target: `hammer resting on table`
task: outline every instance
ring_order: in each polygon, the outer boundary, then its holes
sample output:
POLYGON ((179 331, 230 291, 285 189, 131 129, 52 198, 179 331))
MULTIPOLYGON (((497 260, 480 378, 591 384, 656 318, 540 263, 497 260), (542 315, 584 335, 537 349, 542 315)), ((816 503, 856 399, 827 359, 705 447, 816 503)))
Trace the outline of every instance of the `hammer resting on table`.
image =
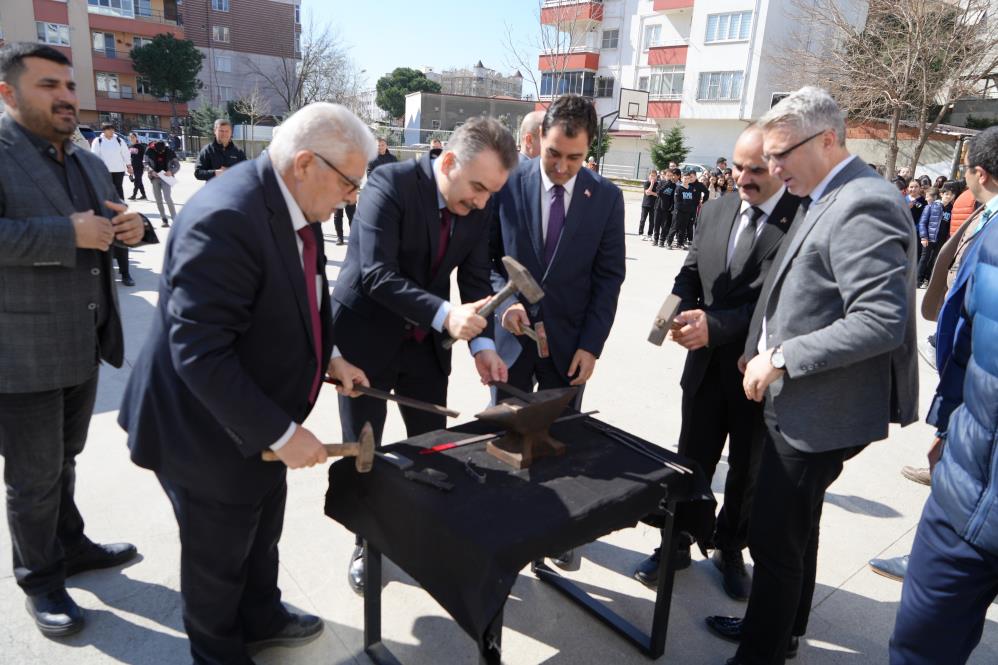
MULTIPOLYGON (((505 256, 501 259, 507 271, 508 279, 506 285, 487 302, 477 313, 480 317, 487 318, 508 298, 518 293, 522 295, 529 303, 534 304, 544 297, 544 292, 525 267, 509 256, 505 256)), ((443 343, 444 349, 450 349, 457 340, 448 337, 443 343)))
MULTIPOLYGON (((337 444, 322 444, 329 456, 338 456, 343 457, 354 456, 356 469, 359 473, 367 473, 371 471, 375 452, 375 442, 373 434, 373 429, 370 423, 365 423, 360 434, 359 441, 337 444)), ((269 462, 278 461, 279 459, 275 452, 269 450, 261 453, 262 460, 269 462)))

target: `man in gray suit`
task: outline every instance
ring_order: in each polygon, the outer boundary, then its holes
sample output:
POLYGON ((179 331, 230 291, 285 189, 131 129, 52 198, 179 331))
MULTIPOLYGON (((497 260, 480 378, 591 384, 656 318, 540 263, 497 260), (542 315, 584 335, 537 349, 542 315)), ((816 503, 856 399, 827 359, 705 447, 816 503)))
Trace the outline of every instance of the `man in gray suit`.
POLYGON ((520 162, 528 161, 539 156, 541 151, 540 141, 541 127, 545 115, 543 111, 534 111, 525 115, 521 123, 519 132, 520 146, 520 150, 518 157, 520 162))
POLYGON ((83 448, 95 399, 100 360, 119 368, 123 360, 123 338, 109 249, 115 239, 129 246, 142 241, 142 219, 122 205, 102 160, 70 141, 77 125, 78 104, 70 61, 58 51, 40 44, 12 44, 0 50, 0 93, 7 111, 0 119, 0 433, 15 579, 27 596, 26 606, 43 635, 59 637, 77 632, 84 625, 82 612, 65 591, 65 577, 82 571, 118 565, 134 557, 137 549, 129 544, 97 545, 84 536, 84 523, 74 501, 75 459, 83 448))
POLYGON ((753 583, 745 618, 708 617, 708 627, 721 636, 741 643, 729 665, 775 665, 794 654, 806 628, 814 590, 820 516, 826 488, 840 475, 844 462, 871 442, 887 438, 889 423, 911 424, 917 417, 917 359, 915 341, 915 260, 917 239, 897 190, 845 149, 845 118, 833 99, 822 89, 807 86, 785 98, 759 121, 764 130, 764 151, 771 173, 782 179, 791 193, 802 197, 801 208, 763 286, 747 337, 743 386, 747 397, 764 403, 767 438, 760 467, 748 541, 755 567, 753 583))

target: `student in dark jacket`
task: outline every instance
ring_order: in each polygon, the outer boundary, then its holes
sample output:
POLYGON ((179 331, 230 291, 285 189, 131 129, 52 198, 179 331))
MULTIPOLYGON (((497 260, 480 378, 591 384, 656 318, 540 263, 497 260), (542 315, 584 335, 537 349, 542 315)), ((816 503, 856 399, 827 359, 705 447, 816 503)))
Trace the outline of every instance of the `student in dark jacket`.
POLYGON ((916 232, 924 210, 927 204, 924 193, 929 188, 924 188, 919 180, 912 180, 908 185, 906 197, 906 201, 911 213, 916 232))
POLYGON ((241 150, 231 141, 232 133, 232 127, 229 120, 222 118, 215 120, 214 127, 215 141, 203 148, 199 155, 198 164, 195 170, 195 179, 207 181, 222 173, 227 169, 247 159, 245 153, 241 150))
POLYGON ((146 200, 147 196, 145 191, 143 182, 144 160, 143 160, 147 145, 139 140, 138 136, 134 132, 129 134, 129 138, 130 144, 129 148, 132 170, 133 191, 128 200, 135 200, 140 191, 142 200, 146 200))
POLYGON ((648 173, 648 177, 643 184, 643 189, 644 195, 642 201, 639 223, 638 235, 643 237, 646 219, 648 222, 648 236, 651 236, 655 226, 656 208, 659 196, 657 191, 658 177, 658 172, 653 169, 648 173))
POLYGON ((655 225, 654 232, 649 231, 653 244, 660 247, 664 247, 666 237, 672 225, 673 220, 674 198, 676 185, 682 175, 678 169, 672 169, 665 172, 665 177, 659 179, 658 192, 659 196, 655 219, 655 225))
POLYGON ((949 187, 942 192, 933 187, 928 190, 926 199, 927 203, 917 227, 922 251, 919 259, 918 282, 919 288, 923 288, 928 282, 939 250, 949 237, 953 204, 957 195, 958 185, 951 181, 945 184, 943 188, 949 187))
POLYGON ((674 196, 674 223, 665 242, 671 249, 675 239, 675 248, 684 249, 689 244, 690 234, 700 201, 701 193, 694 187, 695 175, 694 171, 688 171, 682 175, 682 182, 677 185, 674 196))

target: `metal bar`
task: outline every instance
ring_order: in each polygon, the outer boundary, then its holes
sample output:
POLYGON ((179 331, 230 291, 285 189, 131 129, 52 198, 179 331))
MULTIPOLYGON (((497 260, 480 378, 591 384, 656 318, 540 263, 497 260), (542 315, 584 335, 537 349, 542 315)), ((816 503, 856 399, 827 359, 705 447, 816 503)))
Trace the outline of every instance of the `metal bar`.
POLYGON ((381 583, 382 564, 381 553, 369 543, 365 543, 364 556, 364 641, 365 651, 369 652, 372 647, 381 643, 381 596, 382 588, 381 583))
POLYGON ((691 469, 675 463, 649 450, 642 444, 626 433, 590 420, 590 422, 584 423, 591 428, 607 436, 628 448, 642 455, 660 463, 684 475, 694 473, 691 469))
POLYGON ((532 567, 538 578, 549 584, 568 597, 619 634, 647 655, 651 655, 650 637, 632 624, 611 610, 604 604, 596 600, 569 579, 563 577, 544 563, 537 563, 532 567))
POLYGON ((501 665, 501 646, 503 625, 504 603, 486 629, 484 637, 484 643, 480 651, 480 665, 501 665))
MULTIPOLYGON (((460 413, 442 406, 411 398, 355 384, 353 389, 359 393, 370 397, 387 401, 392 401, 402 405, 440 415, 444 415, 452 418, 456 418, 460 417, 460 413)), ((338 386, 342 385, 340 381, 329 376, 324 376, 324 382, 338 386)))
POLYGON ((676 505, 676 501, 669 501, 665 513, 665 519, 661 529, 661 542, 658 584, 652 624, 649 652, 652 658, 659 658, 664 652, 668 628, 674 579, 676 550, 672 542, 672 538, 676 505))

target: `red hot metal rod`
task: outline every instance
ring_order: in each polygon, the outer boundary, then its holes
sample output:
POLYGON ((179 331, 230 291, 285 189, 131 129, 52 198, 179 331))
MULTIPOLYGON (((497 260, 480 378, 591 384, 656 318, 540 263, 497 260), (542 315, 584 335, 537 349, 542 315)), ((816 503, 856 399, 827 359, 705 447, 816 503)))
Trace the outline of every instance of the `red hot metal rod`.
MULTIPOLYGON (((440 444, 421 450, 419 455, 427 455, 469 445, 488 441, 499 438, 505 435, 505 430, 500 432, 490 433, 475 436, 457 441, 440 444)), ((590 416, 599 413, 598 409, 593 411, 571 414, 557 419, 552 423, 557 423, 590 416)))
MULTIPOLYGON (((405 406, 453 418, 460 418, 460 413, 442 406, 403 396, 397 395, 376 389, 354 384, 354 390, 359 393, 370 397, 387 401, 392 401, 405 406)), ((340 386, 342 385, 340 381, 328 376, 324 376, 324 381, 330 384, 340 386)))

